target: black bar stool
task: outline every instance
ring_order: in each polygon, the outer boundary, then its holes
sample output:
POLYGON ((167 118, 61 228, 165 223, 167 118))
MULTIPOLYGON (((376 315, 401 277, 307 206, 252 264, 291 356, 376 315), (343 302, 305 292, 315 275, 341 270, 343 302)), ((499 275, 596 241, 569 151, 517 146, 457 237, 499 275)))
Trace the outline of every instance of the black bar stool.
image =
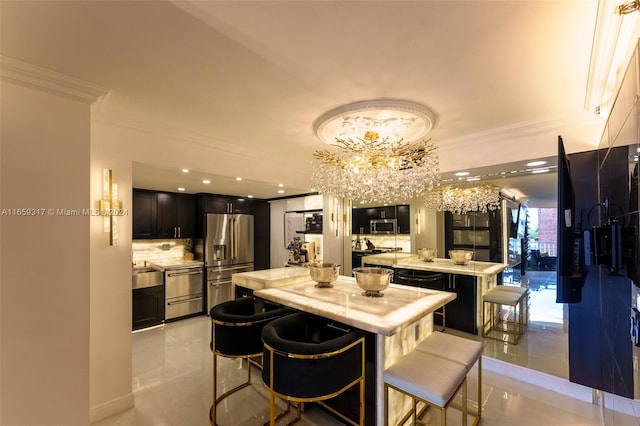
POLYGON ((213 355, 213 399, 209 415, 211 424, 217 425, 216 406, 225 398, 251 384, 251 364, 261 367, 260 363, 255 360, 262 356, 262 342, 261 335, 263 327, 274 319, 290 313, 289 309, 267 304, 262 309, 257 307, 253 297, 246 297, 221 303, 213 307, 209 313, 212 320, 212 333, 211 348, 213 355), (247 360, 247 381, 217 397, 217 355, 229 358, 243 358, 247 360))
POLYGON ((271 321, 263 330, 264 349, 262 379, 270 393, 270 426, 275 425, 275 396, 298 404, 298 415, 289 425, 299 420, 301 416, 300 403, 309 402, 316 402, 352 425, 364 425, 364 382, 365 366, 364 335, 361 331, 348 329, 341 325, 337 326, 330 324, 328 320, 305 313, 299 312, 271 321), (356 422, 323 402, 348 390, 359 384, 359 422, 356 422))

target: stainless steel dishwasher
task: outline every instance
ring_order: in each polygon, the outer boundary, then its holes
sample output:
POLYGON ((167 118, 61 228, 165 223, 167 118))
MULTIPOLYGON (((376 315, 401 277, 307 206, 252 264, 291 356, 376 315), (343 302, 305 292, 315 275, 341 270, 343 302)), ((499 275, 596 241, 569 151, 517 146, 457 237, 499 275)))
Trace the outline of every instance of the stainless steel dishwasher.
POLYGON ((202 313, 204 309, 203 288, 204 282, 203 278, 204 274, 202 266, 194 266, 192 267, 180 267, 165 269, 165 319, 172 319, 189 316, 202 313))

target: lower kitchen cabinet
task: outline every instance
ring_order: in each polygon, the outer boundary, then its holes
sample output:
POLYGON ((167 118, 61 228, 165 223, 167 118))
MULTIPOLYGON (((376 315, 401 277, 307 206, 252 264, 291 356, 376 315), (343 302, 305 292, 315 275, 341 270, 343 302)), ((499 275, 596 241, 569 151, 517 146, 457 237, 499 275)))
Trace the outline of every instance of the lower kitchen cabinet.
POLYGON ((446 306, 446 327, 451 328, 473 334, 477 334, 478 330, 476 322, 477 299, 477 280, 475 276, 448 274, 445 280, 445 286, 444 291, 456 292, 456 299, 450 302, 446 306))
POLYGON ((135 330, 156 325, 163 323, 165 316, 165 301, 164 286, 156 286, 133 290, 132 303, 133 310, 132 319, 132 329, 135 330))

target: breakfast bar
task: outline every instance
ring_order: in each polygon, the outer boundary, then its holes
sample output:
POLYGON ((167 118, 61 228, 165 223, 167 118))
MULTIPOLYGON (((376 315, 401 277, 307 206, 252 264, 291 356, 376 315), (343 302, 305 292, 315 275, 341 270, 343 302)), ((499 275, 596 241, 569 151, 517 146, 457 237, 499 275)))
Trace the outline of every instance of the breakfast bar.
MULTIPOLYGON (((456 298, 455 293, 392 284, 384 290, 382 297, 366 297, 354 278, 339 275, 332 288, 319 288, 313 280, 300 271, 271 270, 271 272, 261 271, 263 279, 255 281, 250 278, 255 272, 234 274, 233 281, 237 286, 246 286, 253 289, 256 297, 324 318, 328 321, 338 323, 342 326, 357 328, 365 332, 367 342, 366 419, 366 424, 384 425, 383 382, 383 370, 412 349, 433 331, 433 312, 456 298), (274 279, 267 279, 269 275, 274 279)), ((390 420, 397 418, 407 409, 407 400, 399 397, 392 400, 390 406, 390 420)))
POLYGON ((507 264, 491 262, 471 261, 466 264, 456 264, 452 259, 436 258, 431 261, 425 261, 416 254, 406 253, 387 253, 367 256, 363 257, 362 264, 368 266, 379 266, 392 268, 396 273, 395 280, 397 280, 403 271, 409 271, 427 272, 443 274, 445 278, 443 283, 444 287, 440 289, 457 293, 458 298, 454 304, 447 307, 447 323, 458 330, 480 335, 482 327, 483 296, 498 285, 498 275, 507 268, 507 264), (459 318, 449 317, 454 315, 468 316, 466 327, 463 321, 462 327, 455 327, 453 322, 459 318))

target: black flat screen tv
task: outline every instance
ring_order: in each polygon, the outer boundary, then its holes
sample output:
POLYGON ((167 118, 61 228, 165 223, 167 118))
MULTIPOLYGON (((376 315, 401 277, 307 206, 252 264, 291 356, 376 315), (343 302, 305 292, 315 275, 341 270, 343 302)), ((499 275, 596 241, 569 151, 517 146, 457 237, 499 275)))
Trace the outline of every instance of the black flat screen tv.
POLYGON ((557 186, 557 243, 558 247, 557 260, 557 280, 556 303, 579 303, 582 298, 582 289, 584 282, 583 266, 581 260, 582 240, 580 231, 575 223, 575 194, 572 182, 569 160, 565 151, 562 137, 558 135, 558 163, 557 186))

